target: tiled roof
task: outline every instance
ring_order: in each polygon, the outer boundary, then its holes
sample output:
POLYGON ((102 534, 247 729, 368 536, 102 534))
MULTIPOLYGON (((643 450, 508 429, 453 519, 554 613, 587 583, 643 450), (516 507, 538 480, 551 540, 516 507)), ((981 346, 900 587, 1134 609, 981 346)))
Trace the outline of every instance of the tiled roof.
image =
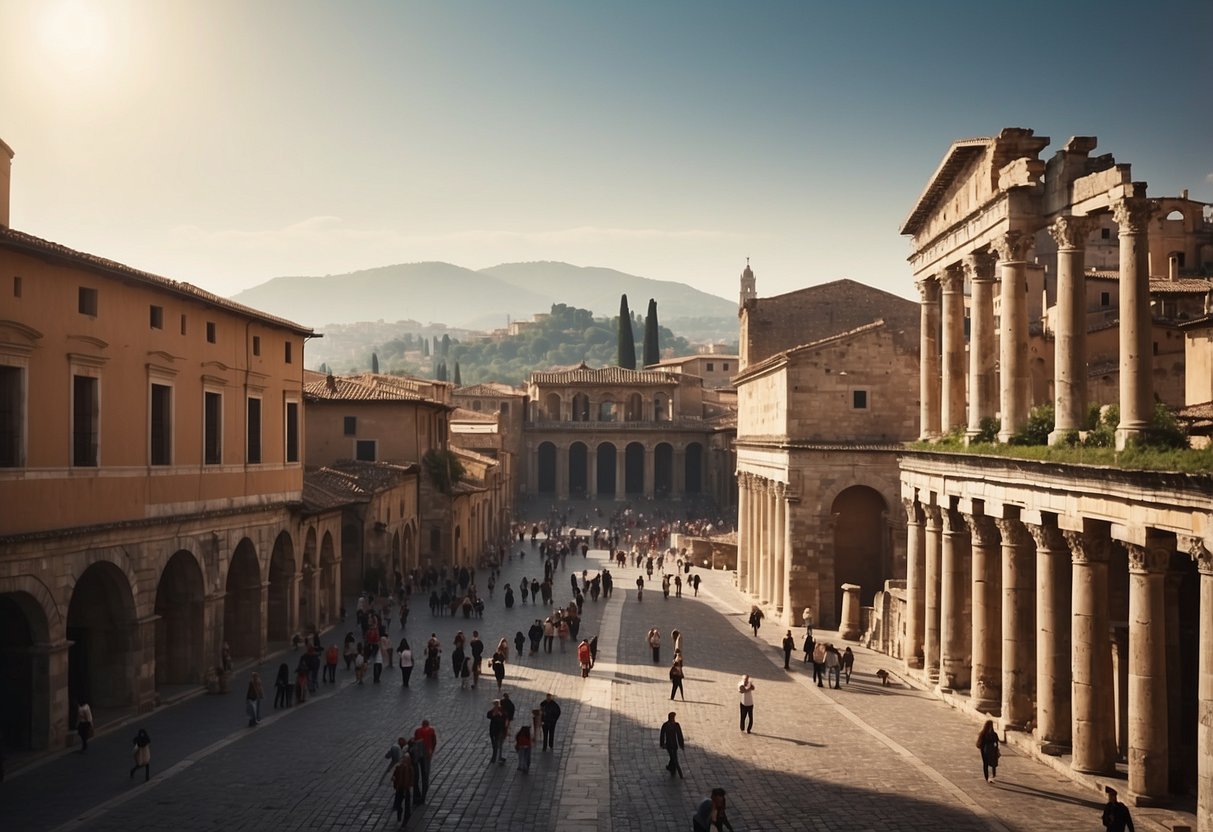
POLYGON ((98 271, 125 279, 132 279, 140 283, 213 306, 279 326, 299 334, 312 335, 315 330, 289 320, 275 316, 229 300, 184 282, 174 280, 130 267, 112 260, 72 249, 63 245, 8 228, 0 227, 0 246, 16 250, 65 260, 81 267, 98 271))
POLYGON ((393 487, 407 479, 418 475, 419 467, 412 463, 369 462, 350 460, 341 460, 329 466, 304 472, 303 500, 306 511, 323 511, 368 501, 374 493, 393 487))
POLYGON ((525 393, 505 384, 493 383, 479 383, 455 388, 453 395, 457 397, 502 397, 506 396, 517 397, 523 397, 525 393))
POLYGON ((1150 283, 1150 294, 1169 294, 1202 295, 1213 290, 1213 280, 1202 278, 1181 278, 1175 280, 1151 278, 1150 283))
POLYGON ((1198 329, 1207 328, 1213 325, 1213 315, 1205 315, 1201 317, 1178 324, 1180 329, 1189 329, 1187 328, 1198 329))
POLYGON ((461 407, 456 407, 452 413, 450 418, 452 422, 457 421, 465 421, 494 423, 498 420, 494 413, 486 413, 481 411, 477 411, 461 407))
POLYGON ((869 332, 884 328, 887 323, 883 320, 877 320, 852 329, 811 342, 786 349, 750 366, 743 372, 734 377, 734 384, 786 360, 793 355, 811 351, 841 341, 850 339, 869 332))
POLYGON ((1179 410, 1176 415, 1179 418, 1187 420, 1213 420, 1213 401, 1197 404, 1189 405, 1179 410))
POLYGON ((413 401, 440 407, 449 407, 427 397, 423 392, 424 383, 412 378, 370 373, 348 376, 327 375, 310 370, 304 372, 304 394, 309 400, 350 401, 413 401))
POLYGON ((678 375, 670 372, 646 370, 632 370, 615 366, 592 369, 583 363, 578 367, 566 370, 549 372, 535 372, 531 374, 531 383, 561 385, 573 384, 622 385, 645 385, 674 384, 678 383, 678 375))

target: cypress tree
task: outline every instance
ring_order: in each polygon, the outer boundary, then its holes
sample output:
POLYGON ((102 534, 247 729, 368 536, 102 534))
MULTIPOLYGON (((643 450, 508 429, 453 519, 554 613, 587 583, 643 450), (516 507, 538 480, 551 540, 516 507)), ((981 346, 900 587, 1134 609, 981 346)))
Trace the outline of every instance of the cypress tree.
POLYGON ((429 357, 430 353, 429 340, 423 338, 421 341, 423 357, 429 357))
POLYGON ((460 368, 460 364, 457 360, 454 365, 454 370, 453 381, 456 386, 462 386, 461 373, 460 368))
POLYGON ((657 307, 655 299, 650 298, 645 321, 643 348, 643 362, 645 367, 657 364, 660 359, 657 307))
MULTIPOLYGON (((372 352, 371 361, 371 369, 372 373, 377 374, 380 372, 379 363, 377 353, 372 352)), ((647 348, 647 340, 646 342, 646 350, 647 348)))
POLYGON ((447 381, 447 367, 445 362, 439 362, 435 376, 437 381, 447 381))
POLYGON ((619 318, 617 364, 623 368, 636 370, 636 361, 634 335, 632 328, 632 320, 626 294, 621 295, 619 318))
POLYGON ((441 342, 441 354, 444 358, 449 355, 451 340, 449 334, 443 334, 441 342))

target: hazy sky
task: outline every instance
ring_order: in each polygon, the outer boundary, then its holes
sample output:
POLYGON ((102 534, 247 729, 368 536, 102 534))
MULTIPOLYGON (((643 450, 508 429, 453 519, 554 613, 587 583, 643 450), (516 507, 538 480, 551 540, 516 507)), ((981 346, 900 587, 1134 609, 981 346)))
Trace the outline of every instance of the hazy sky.
POLYGON ((283 274, 327 274, 398 262, 442 260, 477 268, 508 261, 551 259, 676 280, 734 299, 746 255, 752 257, 761 296, 848 276, 909 296, 908 246, 898 229, 952 141, 1019 125, 1054 138, 1045 159, 1071 134, 1093 135, 1158 196, 1190 189, 1191 197, 1213 202, 1213 4, 1207 0, 956 2, 801 2, 444 0, 384 2, 293 0, 0 0, 0 135, 14 150, 12 227, 226 295, 283 274))

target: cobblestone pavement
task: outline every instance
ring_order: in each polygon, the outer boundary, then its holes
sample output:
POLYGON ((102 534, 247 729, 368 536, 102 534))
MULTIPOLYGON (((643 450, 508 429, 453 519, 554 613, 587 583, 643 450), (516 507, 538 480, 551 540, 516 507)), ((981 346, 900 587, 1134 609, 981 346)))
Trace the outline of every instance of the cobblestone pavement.
MULTIPOLYGON (((563 706, 555 752, 534 751, 530 773, 517 772, 512 753, 506 765, 490 765, 486 713, 497 689, 490 674, 475 690, 462 690, 450 673, 449 646, 455 631, 479 629, 489 654, 498 639, 526 629, 539 613, 531 603, 504 610, 502 587, 543 570, 534 548, 508 562, 483 620, 430 616, 423 597, 416 596, 406 633, 415 648, 436 631, 446 647, 440 679, 428 682, 418 668, 408 689, 401 688, 399 670, 385 667, 382 684, 355 685, 346 671, 309 703, 276 713, 266 699, 261 726, 247 729, 242 703, 248 672, 237 678, 230 695, 199 697, 151 715, 143 722, 153 739, 153 776, 149 784, 125 778, 134 726, 97 737, 87 754, 64 753, 0 783, 0 816, 5 830, 343 830, 395 828, 389 782, 380 782, 387 745, 428 717, 439 733, 429 799, 406 826, 414 830, 687 830, 694 806, 714 785, 728 788, 731 822, 739 830, 1098 830, 1101 797, 1011 749, 1004 754, 997 785, 984 784, 974 743, 977 723, 926 694, 901 686, 880 688, 874 676, 881 658, 857 649, 857 675, 841 691, 815 687, 796 653, 792 672, 784 671, 776 644, 784 634, 768 623, 756 640, 745 625, 743 600, 733 587, 731 573, 707 573, 699 598, 664 599, 656 585, 637 603, 634 568, 612 570, 617 584, 611 600, 586 601, 581 636, 600 635, 599 660, 589 679, 580 679, 573 643, 563 652, 509 658, 505 686, 524 720, 549 689, 563 706), (668 776, 657 736, 668 710, 675 710, 686 736, 685 781, 668 776), (686 702, 669 703, 670 631, 684 632, 686 702), (756 683, 754 733, 739 731, 737 681, 747 671, 756 683), (662 662, 653 663, 643 636, 652 625, 663 633, 662 662)), ((1160 829, 1165 812, 1136 809, 1139 829, 1160 829)), ((569 569, 600 569, 602 552, 569 559, 569 569)), ((568 600, 568 571, 557 571, 556 599, 568 600)), ((261 665, 262 676, 272 681, 279 658, 261 665)))

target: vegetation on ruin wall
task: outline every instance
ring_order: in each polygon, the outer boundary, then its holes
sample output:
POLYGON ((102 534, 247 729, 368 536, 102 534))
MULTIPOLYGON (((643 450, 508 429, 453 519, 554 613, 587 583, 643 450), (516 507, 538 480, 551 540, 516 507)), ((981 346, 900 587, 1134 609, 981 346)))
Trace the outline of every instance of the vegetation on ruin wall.
POLYGON ((1048 437, 1054 428, 1054 413, 1051 404, 1033 409, 1026 426, 1005 444, 997 443, 998 422, 991 418, 982 419, 980 432, 971 444, 965 446, 963 429, 957 429, 936 441, 912 442, 909 447, 916 450, 1033 460, 1058 463, 1113 467, 1122 469, 1207 474, 1213 473, 1213 446, 1200 449, 1190 449, 1188 438, 1169 410, 1163 405, 1156 406, 1151 426, 1141 441, 1131 443, 1122 451, 1115 451, 1115 431, 1120 418, 1117 406, 1091 405, 1082 431, 1072 431, 1059 444, 1048 446, 1048 437))
MULTIPOLYGON (((409 333, 374 347, 381 365, 388 373, 404 373, 432 377, 438 365, 444 361, 449 370, 458 362, 462 382, 467 385, 482 382, 523 383, 532 371, 549 369, 554 366, 574 366, 583 361, 593 367, 612 365, 616 359, 618 319, 594 318, 590 311, 556 303, 547 318, 528 326, 517 335, 494 340, 484 339, 473 342, 450 341, 444 354, 445 343, 424 359, 419 355, 421 340, 409 333)), ((695 351, 686 340, 661 327, 660 341, 669 356, 693 355, 695 351)), ((633 332, 643 333, 644 322, 632 315, 633 332)))

